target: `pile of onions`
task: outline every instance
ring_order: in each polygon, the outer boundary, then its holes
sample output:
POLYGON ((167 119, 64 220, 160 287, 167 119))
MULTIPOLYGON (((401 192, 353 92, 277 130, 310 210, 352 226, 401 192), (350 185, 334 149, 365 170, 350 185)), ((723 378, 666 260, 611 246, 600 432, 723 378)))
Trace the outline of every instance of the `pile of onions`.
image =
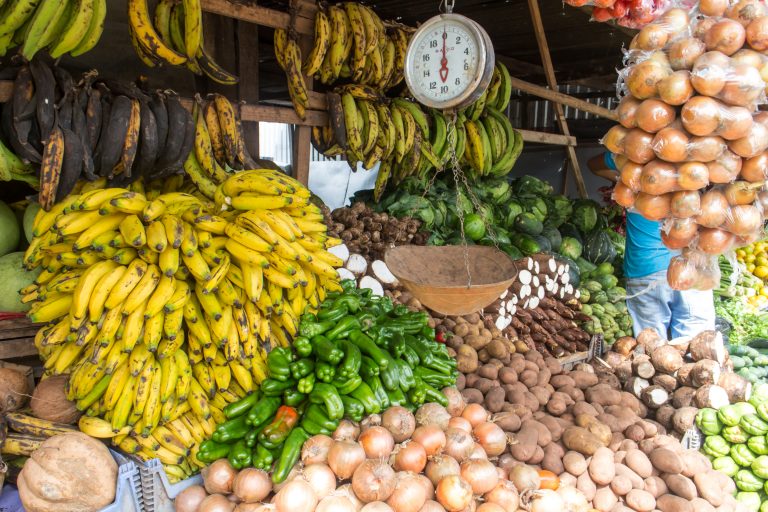
POLYGON ((629 66, 619 74, 626 94, 616 110, 619 123, 608 131, 601 143, 615 155, 620 177, 612 198, 621 206, 635 209, 648 220, 663 221, 662 242, 671 249, 694 249, 697 255, 674 260, 667 276, 676 289, 703 288, 716 282, 712 259, 730 248, 757 238, 766 219, 767 193, 760 193, 768 177, 768 112, 758 112, 757 105, 765 100, 768 82, 768 8, 762 0, 706 0, 700 3, 701 15, 692 21, 685 10, 674 8, 664 13, 665 23, 658 21, 644 27, 632 40, 627 58, 629 66))

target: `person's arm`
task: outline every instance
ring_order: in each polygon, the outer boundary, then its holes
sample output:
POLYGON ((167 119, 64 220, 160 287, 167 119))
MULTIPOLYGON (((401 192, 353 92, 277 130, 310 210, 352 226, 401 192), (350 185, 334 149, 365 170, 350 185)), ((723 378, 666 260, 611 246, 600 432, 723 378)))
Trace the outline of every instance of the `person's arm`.
POLYGON ((619 181, 619 173, 615 170, 611 169, 606 165, 604 156, 603 154, 599 154, 588 160, 587 164, 591 172, 595 175, 599 177, 615 183, 619 181))

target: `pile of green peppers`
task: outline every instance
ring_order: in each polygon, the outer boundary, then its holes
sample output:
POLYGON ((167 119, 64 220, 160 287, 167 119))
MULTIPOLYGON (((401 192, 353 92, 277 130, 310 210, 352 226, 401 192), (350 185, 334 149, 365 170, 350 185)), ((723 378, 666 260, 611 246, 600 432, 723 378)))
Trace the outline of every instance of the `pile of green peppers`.
POLYGON ((254 467, 269 471, 273 467, 272 479, 275 484, 284 481, 299 457, 302 445, 312 435, 333 433, 342 418, 359 421, 365 416, 379 413, 391 406, 398 405, 414 410, 427 401, 448 405, 441 388, 455 385, 457 375, 456 362, 448 353, 445 345, 435 342, 435 330, 430 328, 426 313, 413 312, 403 305, 395 306, 389 298, 373 297, 370 290, 358 290, 353 281, 343 281, 343 291, 329 294, 316 314, 303 316, 292 348, 275 348, 269 354, 267 360, 269 375, 262 383, 259 391, 227 407, 224 411, 227 421, 217 426, 211 439, 202 443, 197 457, 204 463, 227 457, 234 468, 254 467))

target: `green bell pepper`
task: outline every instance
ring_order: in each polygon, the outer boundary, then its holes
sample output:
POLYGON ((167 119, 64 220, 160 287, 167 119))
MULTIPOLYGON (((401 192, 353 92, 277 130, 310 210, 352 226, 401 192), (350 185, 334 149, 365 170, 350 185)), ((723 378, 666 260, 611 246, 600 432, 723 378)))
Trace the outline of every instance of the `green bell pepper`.
POLYGON ((273 417, 282 402, 282 398, 279 396, 266 396, 260 399, 249 411, 247 417, 247 423, 255 427, 257 427, 263 424, 273 417))
POLYGON ((366 356, 362 356, 361 361, 361 365, 360 372, 361 376, 367 379, 380 374, 380 370, 378 366, 370 357, 366 356))
POLYGON ((390 355, 379 347, 376 344, 372 339, 359 330, 352 330, 349 334, 349 341, 351 342, 359 348, 361 352, 371 358, 382 370, 387 368, 392 360, 390 355))
POLYGON ((334 340, 347 337, 351 331, 362 328, 357 316, 348 315, 338 321, 333 328, 325 333, 326 337, 330 340, 334 340))
POLYGON ((411 369, 406 362, 400 359, 393 359, 394 362, 397 366, 400 377, 399 385, 404 392, 408 391, 416 385, 416 379, 411 369))
POLYGON ((251 427, 247 422, 247 416, 243 415, 220 424, 216 427, 211 437, 213 441, 220 443, 231 443, 242 438, 247 434, 251 427))
POLYGON ((731 458, 741 467, 750 467, 756 456, 745 444, 735 444, 731 446, 730 453, 731 458))
POLYGON ((698 411, 695 422, 704 435, 708 436, 720 434, 723 428, 723 424, 719 419, 716 410, 711 408, 705 408, 698 411))
POLYGON ((245 440, 241 439, 232 445, 227 458, 234 469, 241 469, 251 465, 252 459, 251 451, 246 444, 245 440))
POLYGON ((329 419, 341 419, 344 411, 343 404, 336 388, 332 385, 324 383, 316 383, 312 391, 309 396, 309 398, 312 403, 324 404, 328 413, 329 419))
POLYGON ((760 478, 753 474, 750 470, 743 469, 738 471, 734 477, 734 481, 738 489, 742 491, 755 492, 762 490, 765 482, 764 479, 760 478))
POLYGON ((338 348, 332 341, 325 336, 318 335, 311 339, 313 347, 313 352, 319 360, 321 360, 333 365, 337 365, 343 357, 343 351, 338 348))
POLYGON ((322 322, 330 321, 337 322, 349 314, 348 308, 342 305, 343 306, 337 307, 321 308, 317 314, 317 318, 322 322))
POLYGON ((361 402, 355 398, 342 394, 341 399, 344 406, 344 417, 356 422, 360 422, 364 416, 365 412, 365 408, 361 402))
POLYGON ((344 308, 350 312, 355 313, 359 311, 361 307, 361 298, 355 295, 350 294, 346 295, 343 295, 337 298, 332 302, 331 307, 332 310, 339 308, 344 308))
POLYGON ((316 377, 315 373, 312 373, 304 377, 299 380, 297 385, 297 389, 300 393, 307 394, 311 393, 315 383, 316 377))
POLYGON ((386 410, 390 405, 389 398, 387 392, 378 376, 374 376, 366 380, 368 384, 375 396, 380 405, 382 410, 386 410))
POLYGON ((307 397, 307 395, 293 388, 286 390, 283 394, 283 403, 288 406, 295 407, 299 406, 307 397))
POLYGON ((232 445, 220 443, 210 440, 206 440, 201 443, 197 456, 198 459, 202 462, 210 463, 216 460, 227 457, 232 445))
POLYGON ((441 389, 445 387, 449 387, 454 386, 456 382, 456 378, 451 375, 447 375, 423 366, 416 366, 413 371, 413 375, 422 379, 427 384, 435 388, 441 389))
POLYGON ((435 388, 422 380, 422 383, 426 392, 425 401, 436 402, 444 407, 448 407, 448 400, 442 391, 435 388))
POLYGON ((426 400, 427 395, 427 391, 426 384, 419 378, 415 378, 416 382, 414 386, 409 390, 407 394, 409 401, 417 407, 423 404, 426 400))
POLYGON ((360 375, 354 375, 348 379, 342 379, 338 376, 334 379, 332 383, 340 395, 348 394, 358 387, 363 381, 360 375))
POLYGON ((316 435, 320 434, 327 435, 331 435, 335 429, 327 429, 313 421, 309 419, 303 416, 301 422, 301 427, 307 432, 311 435, 316 435))
POLYGON ((301 357, 309 357, 312 353, 312 345, 309 339, 305 337, 301 336, 297 336, 293 341, 293 346, 297 353, 301 357))
POLYGON ((408 402, 407 398, 399 387, 398 385, 395 389, 391 390, 385 388, 391 406, 395 406, 397 405, 401 406, 405 406, 408 402))
POLYGON ((298 380, 310 374, 314 371, 315 365, 314 360, 307 358, 303 358, 295 362, 290 365, 290 372, 294 379, 298 380))
POLYGON ((315 338, 315 337, 333 329, 337 322, 335 321, 314 322, 310 320, 301 319, 299 330, 299 334, 303 337, 311 339, 315 338))
POLYGON ((366 383, 363 382, 353 390, 349 395, 354 398, 360 401, 365 409, 365 413, 369 415, 372 414, 378 414, 381 410, 381 405, 376 398, 376 396, 371 389, 366 383))
POLYGON ((740 466, 734 462, 734 461, 729 455, 724 457, 718 457, 713 460, 712 463, 714 469, 722 472, 731 477, 735 476, 738 471, 740 470, 740 466))
POLYGON ((223 411, 226 417, 230 419, 240 416, 248 412, 259 399, 260 395, 258 391, 256 391, 249 394, 245 397, 224 407, 223 411))
POLYGON ((416 352, 409 345, 405 345, 403 353, 401 357, 403 358, 412 369, 414 369, 420 366, 420 361, 418 356, 416 352))
POLYGON ((756 414, 747 414, 741 418, 739 424, 745 432, 753 436, 764 436, 768 431, 768 424, 764 421, 756 414))
POLYGON ((269 371, 270 378, 282 381, 290 380, 291 374, 290 364, 291 360, 290 352, 286 353, 285 349, 281 347, 273 349, 268 355, 267 360, 267 364, 269 371))
POLYGON ((279 396, 286 390, 296 386, 296 382, 294 379, 290 379, 282 381, 268 378, 262 382, 260 389, 263 394, 268 397, 279 396))
POLYGON ((279 459, 272 475, 272 480, 274 484, 282 483, 287 477, 290 471, 294 466, 300 455, 302 446, 310 437, 306 431, 300 427, 296 427, 291 432, 285 442, 279 459))
MULTIPOLYGON (((412 348, 416 353, 421 361, 421 365, 445 374, 450 374, 452 370, 451 364, 442 358, 437 356, 428 342, 413 336, 406 336, 406 344, 412 348)), ((438 345, 437 343, 433 343, 434 345, 438 345)))
POLYGON ((333 381, 335 377, 336 371, 335 367, 326 362, 322 361, 318 361, 315 368, 315 374, 320 381, 327 383, 329 383, 333 381))
POLYGON ((265 471, 269 471, 274 461, 274 457, 271 451, 261 444, 258 444, 253 452, 252 457, 252 463, 255 468, 260 469, 265 471))
POLYGON ((338 420, 334 420, 330 419, 327 412, 323 406, 319 404, 309 404, 302 419, 306 419, 327 430, 334 430, 338 425, 338 420))
POLYGON ((749 436, 743 429, 743 428, 737 425, 737 426, 724 427, 721 432, 722 437, 727 441, 731 443, 743 444, 747 442, 749 436))
POLYGON ((337 373, 340 378, 344 379, 348 379, 359 374, 362 361, 362 355, 359 348, 348 340, 341 340, 340 345, 345 354, 343 359, 338 368, 337 373))

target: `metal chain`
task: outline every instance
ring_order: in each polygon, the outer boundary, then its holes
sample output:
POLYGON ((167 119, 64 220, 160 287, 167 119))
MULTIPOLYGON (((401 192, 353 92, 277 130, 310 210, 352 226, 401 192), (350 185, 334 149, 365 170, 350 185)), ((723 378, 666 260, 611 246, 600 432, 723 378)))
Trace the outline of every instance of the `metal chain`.
MULTIPOLYGON (((456 147, 454 143, 449 149, 450 155, 450 160, 455 187, 457 215, 460 225, 460 232, 462 243, 465 268, 468 280, 467 284, 467 288, 471 288, 472 280, 469 259, 469 255, 464 226, 464 216, 462 213, 460 203, 460 181, 466 182, 466 178, 461 169, 456 153, 456 147)), ((447 137, 450 142, 452 136, 456 138, 456 128, 457 114, 453 111, 448 119, 447 128, 447 137)))

